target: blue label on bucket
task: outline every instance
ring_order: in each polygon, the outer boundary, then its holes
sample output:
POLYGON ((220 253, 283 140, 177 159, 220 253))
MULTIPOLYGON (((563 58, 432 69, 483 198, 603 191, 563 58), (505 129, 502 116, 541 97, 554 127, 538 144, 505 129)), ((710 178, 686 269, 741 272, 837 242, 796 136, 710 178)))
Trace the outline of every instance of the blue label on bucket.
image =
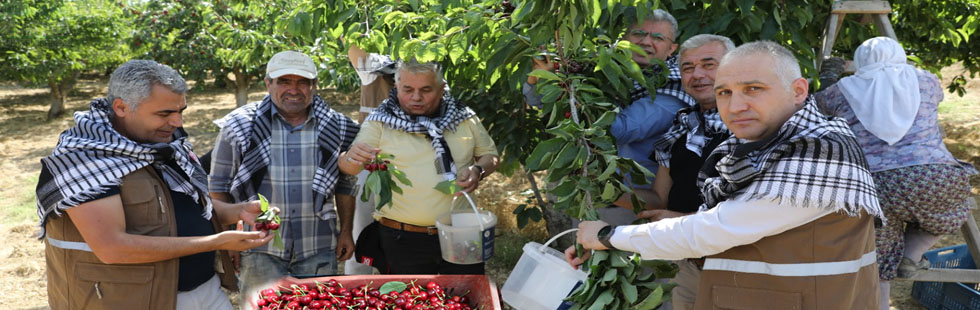
POLYGON ((494 227, 490 227, 482 231, 483 259, 485 261, 489 260, 493 256, 494 232, 494 227))
MULTIPOLYGON (((576 304, 574 302, 566 300, 564 300, 557 308, 556 310, 567 310, 576 304)), ((583 283, 584 282, 580 281, 576 283, 576 284, 569 292, 566 296, 566 298, 572 294, 577 288, 583 284, 583 283)))

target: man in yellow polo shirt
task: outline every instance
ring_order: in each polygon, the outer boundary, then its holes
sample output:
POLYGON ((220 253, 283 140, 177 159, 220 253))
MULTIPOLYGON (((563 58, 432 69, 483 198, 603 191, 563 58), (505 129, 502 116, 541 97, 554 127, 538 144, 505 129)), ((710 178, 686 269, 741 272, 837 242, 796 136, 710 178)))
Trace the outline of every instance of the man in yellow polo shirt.
POLYGON ((375 212, 374 216, 380 225, 381 249, 387 259, 392 274, 483 274, 484 263, 465 265, 453 264, 442 260, 437 232, 434 226, 437 217, 450 211, 453 197, 434 189, 438 183, 453 179, 465 192, 473 192, 485 176, 495 171, 499 161, 496 146, 474 112, 451 96, 442 78, 442 72, 437 64, 412 62, 399 63, 395 76, 395 91, 373 112, 367 117, 350 150, 339 163, 340 170, 351 175, 359 173, 367 162, 381 152, 395 155, 391 163, 403 171, 412 182, 412 186, 403 186, 403 194, 393 193, 392 204, 375 212))

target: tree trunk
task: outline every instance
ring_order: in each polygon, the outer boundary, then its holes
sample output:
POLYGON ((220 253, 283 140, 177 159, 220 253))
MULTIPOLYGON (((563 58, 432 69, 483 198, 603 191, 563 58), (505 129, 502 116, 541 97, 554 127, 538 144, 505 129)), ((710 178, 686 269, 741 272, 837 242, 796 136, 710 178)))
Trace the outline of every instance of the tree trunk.
POLYGON ((50 101, 51 101, 49 109, 47 113, 47 120, 53 119, 62 115, 64 111, 64 104, 66 100, 65 95, 61 91, 59 86, 55 83, 49 83, 50 95, 50 101))
POLYGON ((65 104, 68 95, 75 85, 80 72, 75 72, 70 77, 66 77, 60 80, 49 80, 49 86, 51 103, 47 115, 47 120, 50 120, 60 116, 64 113, 65 108, 65 104))
POLYGON ((244 69, 240 68, 235 68, 233 72, 235 79, 235 90, 236 106, 242 106, 247 104, 248 98, 249 82, 250 78, 247 74, 244 69))
MULTIPOLYGON (((542 199, 542 195, 539 189, 532 173, 528 173, 527 177, 538 202, 541 207, 543 217, 549 237, 554 236, 566 230, 572 228, 572 221, 571 217, 561 211, 555 209, 551 204, 547 203, 542 199)), ((562 251, 575 243, 575 234, 568 234, 561 237, 552 243, 551 247, 558 249, 562 251)), ((549 200, 553 200, 553 197, 549 195, 549 200)))
MULTIPOLYGON (((555 209, 555 208, 550 204, 543 208, 543 217, 546 222, 546 226, 549 236, 554 236, 573 227, 571 217, 561 211, 555 209)), ((573 233, 563 235, 550 246, 562 251, 574 244, 576 235, 573 233)))

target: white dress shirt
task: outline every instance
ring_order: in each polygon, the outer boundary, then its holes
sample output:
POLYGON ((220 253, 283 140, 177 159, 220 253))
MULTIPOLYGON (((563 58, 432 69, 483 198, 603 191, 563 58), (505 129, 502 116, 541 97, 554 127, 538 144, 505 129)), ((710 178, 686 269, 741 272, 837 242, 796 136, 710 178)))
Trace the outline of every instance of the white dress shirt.
POLYGON ((826 208, 810 207, 802 207, 779 205, 775 200, 754 200, 742 201, 741 196, 720 203, 714 208, 687 216, 665 219, 647 224, 622 226, 617 227, 610 239, 610 243, 617 249, 639 253, 644 260, 660 259, 671 260, 702 257, 717 254, 734 247, 753 243, 765 237, 775 235, 818 219, 834 211, 826 208))

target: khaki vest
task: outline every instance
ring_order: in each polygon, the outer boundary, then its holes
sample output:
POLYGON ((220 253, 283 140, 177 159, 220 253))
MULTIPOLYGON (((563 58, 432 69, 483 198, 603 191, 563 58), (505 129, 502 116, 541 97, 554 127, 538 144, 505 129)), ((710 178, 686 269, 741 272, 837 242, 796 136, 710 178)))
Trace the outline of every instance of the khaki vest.
MULTIPOLYGON (((53 216, 47 221, 45 243, 49 304, 52 309, 175 309, 176 301, 179 259, 139 264, 104 264, 91 251, 66 212, 60 216, 53 216)), ((152 236, 177 236, 177 228, 169 189, 153 168, 146 167, 123 177, 120 189, 120 196, 125 214, 126 232, 130 234, 152 236)), ((221 274, 222 284, 233 287, 234 273, 221 274)), ((225 251, 217 251, 224 266, 230 266, 230 259, 225 251)), ((211 220, 217 231, 221 231, 216 222, 211 220)))
POLYGON ((811 222, 776 235, 763 238, 752 244, 735 247, 706 259, 695 308, 700 309, 878 309, 878 272, 875 253, 875 236, 872 217, 865 213, 858 217, 851 217, 844 214, 832 213, 811 222))

